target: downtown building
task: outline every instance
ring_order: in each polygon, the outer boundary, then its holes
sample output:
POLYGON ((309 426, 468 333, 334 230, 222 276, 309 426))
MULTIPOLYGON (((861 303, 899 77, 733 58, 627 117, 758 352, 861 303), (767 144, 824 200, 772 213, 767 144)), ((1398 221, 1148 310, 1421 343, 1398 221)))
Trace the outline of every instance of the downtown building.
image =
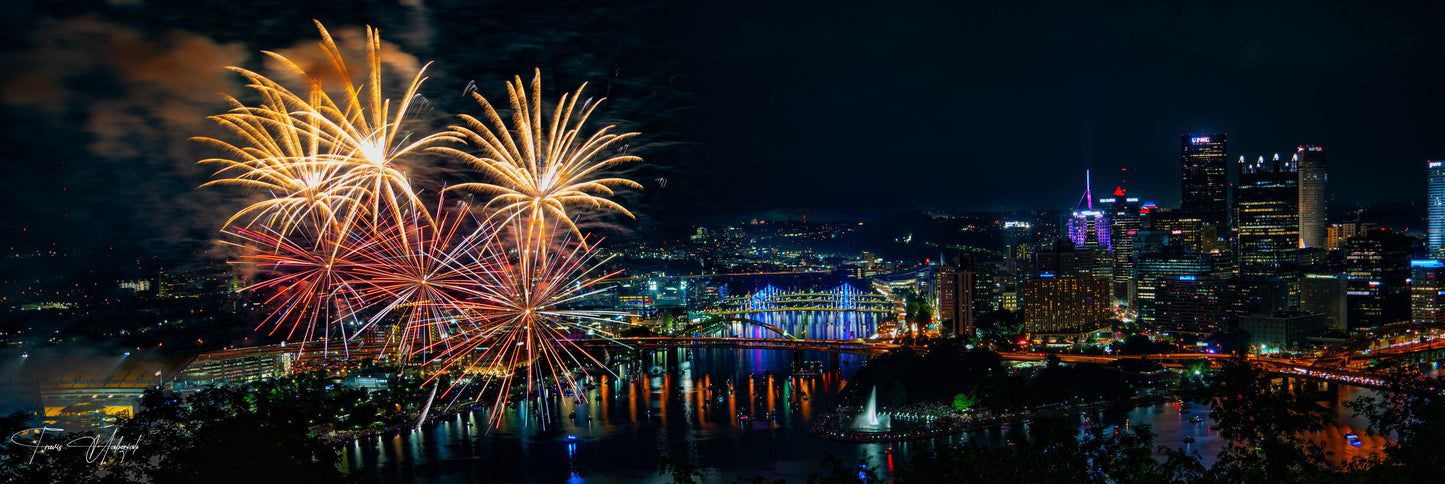
MULTIPOLYGON (((1169 244, 1152 250, 1141 249, 1135 262, 1135 282, 1136 286, 1135 301, 1136 320, 1144 324, 1157 327, 1158 322, 1158 297, 1166 281, 1197 281, 1210 279, 1216 269, 1212 255, 1189 251, 1182 245, 1169 244)), ((1150 234, 1146 234, 1138 240, 1145 241, 1151 240, 1150 234)), ((1182 328, 1160 328, 1165 329, 1184 329, 1182 328)))
POLYGON ((1445 162, 1439 161, 1427 161, 1427 196, 1428 212, 1427 216, 1428 240, 1428 258, 1436 260, 1445 260, 1445 162))
POLYGON ((1035 338, 1054 340, 1067 339, 1080 339, 1088 334, 1111 326, 1113 318, 1109 279, 1090 277, 1044 277, 1025 280, 1020 286, 1020 303, 1024 319, 1024 330, 1035 338))
MULTIPOLYGON (((1235 192, 1235 202, 1238 249, 1238 284, 1252 291, 1254 286, 1267 285, 1273 287, 1283 284, 1287 295, 1283 306, 1294 306, 1298 304, 1298 255, 1300 244, 1298 170, 1294 159, 1282 161, 1277 153, 1271 161, 1262 156, 1253 163, 1246 163, 1241 156, 1239 171, 1239 182, 1235 192)), ((1269 306, 1266 312, 1272 313, 1279 308, 1269 306)))
POLYGON ((1409 279, 1412 242, 1410 237, 1396 235, 1386 229, 1372 231, 1346 240, 1342 249, 1345 255, 1348 305, 1347 329, 1352 332, 1410 320, 1411 316, 1409 279))
POLYGON ((1429 324, 1445 322, 1445 261, 1428 259, 1411 261, 1410 296, 1411 317, 1410 321, 1415 324, 1429 324))
POLYGON ((1206 224, 1216 228, 1218 235, 1223 235, 1222 228, 1229 227, 1228 196, 1228 182, 1226 148, 1227 134, 1193 135, 1187 134, 1181 136, 1181 210, 1195 214, 1206 224))
POLYGON ((935 316, 940 324, 940 328, 947 328, 955 336, 972 336, 974 332, 974 314, 975 272, 965 266, 960 259, 955 265, 942 264, 936 273, 937 309, 935 316))
POLYGON ((1327 209, 1328 201, 1327 183, 1328 179, 1325 152, 1322 147, 1308 145, 1297 147, 1296 157, 1299 180, 1299 210, 1300 246, 1305 249, 1326 248, 1327 209))
POLYGON ((1328 329, 1336 331, 1345 331, 1348 326, 1347 280, 1345 276, 1340 274, 1319 274, 1312 273, 1303 275, 1300 281, 1299 289, 1300 309, 1304 311, 1326 315, 1328 329))
POLYGON ((1112 278, 1114 298, 1132 307, 1134 303, 1135 288, 1134 279, 1134 260, 1136 252, 1134 240, 1142 228, 1141 211, 1142 205, 1139 199, 1134 197, 1127 197, 1123 188, 1118 186, 1111 197, 1099 199, 1102 210, 1110 221, 1110 236, 1112 244, 1112 278))

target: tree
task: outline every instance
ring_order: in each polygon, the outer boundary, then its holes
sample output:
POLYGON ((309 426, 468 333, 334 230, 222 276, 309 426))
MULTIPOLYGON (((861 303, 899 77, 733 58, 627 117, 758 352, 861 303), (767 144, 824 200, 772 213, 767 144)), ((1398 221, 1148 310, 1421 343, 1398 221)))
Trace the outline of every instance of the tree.
POLYGON ((1310 403, 1289 391, 1285 386, 1273 384, 1269 375, 1256 368, 1241 354, 1227 360, 1213 378, 1211 418, 1215 421, 1221 435, 1229 444, 1220 453, 1216 464, 1210 471, 1212 477, 1223 482, 1307 482, 1319 479, 1325 471, 1325 455, 1322 447, 1306 438, 1307 434, 1324 429, 1322 418, 1311 411, 1310 403))
POLYGON ((1371 432, 1396 435, 1397 440, 1385 446, 1383 459, 1357 467, 1357 472, 1362 473, 1364 481, 1389 479, 1404 482, 1430 482, 1445 475, 1445 461, 1439 458, 1439 449, 1445 448, 1445 399, 1426 389, 1441 388, 1445 383, 1445 379, 1424 377, 1416 373, 1400 371, 1391 375, 1389 382, 1396 391, 1382 393, 1377 396, 1362 396, 1343 405, 1369 420, 1371 432))
POLYGON ((953 399, 952 406, 955 410, 964 411, 974 406, 978 403, 978 398, 974 392, 971 391, 966 394, 964 393, 957 394, 953 399))

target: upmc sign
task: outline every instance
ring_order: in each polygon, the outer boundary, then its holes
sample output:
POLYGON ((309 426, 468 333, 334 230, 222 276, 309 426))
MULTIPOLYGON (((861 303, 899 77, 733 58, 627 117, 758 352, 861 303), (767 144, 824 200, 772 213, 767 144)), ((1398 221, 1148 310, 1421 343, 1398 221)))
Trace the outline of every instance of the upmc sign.
POLYGON ((1210 143, 1210 137, 1192 137, 1190 142, 1196 144, 1205 143, 1210 143))

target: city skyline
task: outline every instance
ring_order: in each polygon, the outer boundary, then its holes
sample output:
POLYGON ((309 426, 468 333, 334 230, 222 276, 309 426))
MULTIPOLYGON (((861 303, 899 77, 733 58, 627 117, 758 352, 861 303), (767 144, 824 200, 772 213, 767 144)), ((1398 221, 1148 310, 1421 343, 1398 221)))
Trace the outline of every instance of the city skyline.
MULTIPOLYGON (((99 231, 111 246, 204 241, 216 228, 213 214, 223 195, 195 189, 208 175, 192 163, 214 153, 186 138, 219 134, 203 117, 225 110, 219 93, 240 85, 218 68, 228 62, 266 69, 256 50, 296 51, 317 41, 304 31, 314 17, 352 38, 366 24, 377 25, 389 40, 387 61, 411 67, 435 60, 423 89, 427 123, 447 124, 458 114, 478 114, 462 95, 473 84, 495 97, 498 81, 539 67, 550 80, 548 95, 587 80, 594 95, 613 98, 600 114, 650 135, 631 145, 648 161, 634 172, 646 188, 625 194, 643 216, 632 228, 656 222, 712 224, 756 218, 867 219, 918 209, 1007 210, 1069 208, 1079 170, 1092 169, 1101 187, 1123 184, 1132 195, 1167 208, 1181 202, 1176 137, 1188 133, 1230 133, 1226 158, 1319 145, 1331 153, 1330 205, 1422 200, 1419 163, 1445 154, 1431 107, 1445 104, 1427 80, 1439 77, 1427 23, 1442 6, 1344 8, 1330 4, 1122 6, 1094 9, 1063 3, 1035 12, 1004 4, 973 10, 947 6, 891 10, 888 24, 864 7, 747 9, 741 6, 627 4, 610 9, 581 8, 617 20, 616 25, 585 25, 569 14, 512 6, 479 13, 449 2, 373 9, 327 9, 300 4, 272 11, 157 4, 103 5, 63 10, 40 4, 15 9, 3 59, 16 66, 3 76, 7 178, 16 182, 3 201, 10 208, 0 239, 19 242, 88 241, 99 231), (499 49, 513 33, 535 40, 535 49, 499 49), (273 26, 251 33, 216 18, 273 26), (853 31, 894 33, 851 40, 839 36, 853 31), (79 40, 74 45, 46 41, 56 31, 79 40), (925 103, 896 103, 900 93, 929 100, 925 103), (628 22, 651 22, 655 29, 627 29, 628 22), (1257 34, 1241 40, 1233 33, 1245 27, 1257 34), (480 33, 468 21, 489 26, 480 33)), ((438 163, 412 175, 466 182, 455 166, 438 163)))

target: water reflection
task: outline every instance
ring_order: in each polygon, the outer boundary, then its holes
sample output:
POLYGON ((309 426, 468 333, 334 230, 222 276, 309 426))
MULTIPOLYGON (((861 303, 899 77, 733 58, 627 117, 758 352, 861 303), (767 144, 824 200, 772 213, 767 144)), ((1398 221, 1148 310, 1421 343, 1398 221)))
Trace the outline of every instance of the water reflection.
MULTIPOLYGON (((363 439, 345 447, 346 465, 386 482, 558 481, 579 482, 670 482, 670 477, 657 475, 655 455, 669 455, 716 469, 706 476, 709 482, 727 482, 759 475, 804 482, 826 451, 851 466, 862 456, 873 456, 870 463, 890 473, 905 461, 908 454, 946 442, 970 439, 999 446, 1028 439, 1029 423, 1005 430, 996 428, 927 441, 893 444, 852 444, 821 440, 808 434, 807 423, 828 405, 864 359, 860 356, 841 356, 836 368, 814 377, 792 376, 793 352, 769 350, 677 349, 655 353, 642 363, 616 369, 618 376, 593 374, 586 404, 572 397, 553 396, 544 405, 552 410, 543 414, 535 403, 508 407, 496 427, 488 429, 485 413, 461 413, 429 423, 416 432, 363 439)), ((1152 424, 1159 445, 1195 451, 1210 465, 1225 442, 1211 429, 1207 404, 1195 403, 1190 408, 1168 403, 1133 409, 1090 412, 1079 417, 1110 433, 1143 423, 1152 424)), ((1379 452, 1387 440, 1365 431, 1365 423, 1335 403, 1323 402, 1324 408, 1335 415, 1337 422, 1311 437, 1324 444, 1334 462, 1379 452), (1343 436, 1353 430, 1363 444, 1353 448, 1343 436)), ((1338 385, 1333 401, 1344 402, 1370 391, 1338 385)), ((803 360, 829 362, 826 353, 803 353, 803 360)))

